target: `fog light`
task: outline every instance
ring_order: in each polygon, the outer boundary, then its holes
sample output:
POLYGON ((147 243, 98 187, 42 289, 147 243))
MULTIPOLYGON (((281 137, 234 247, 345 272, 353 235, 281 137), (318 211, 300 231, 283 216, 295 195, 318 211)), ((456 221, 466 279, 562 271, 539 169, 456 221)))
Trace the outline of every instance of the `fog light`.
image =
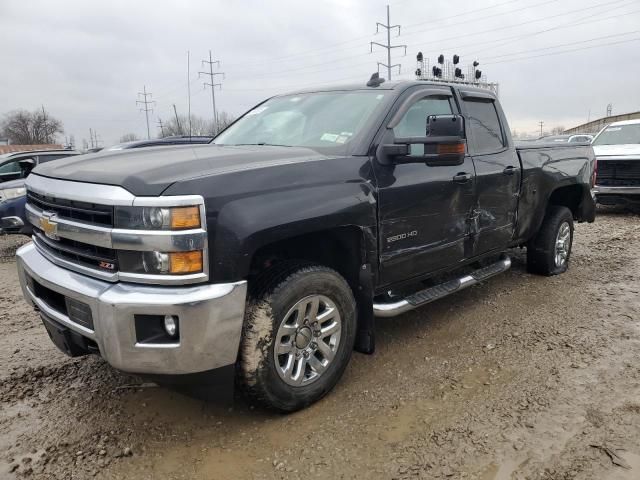
POLYGON ((166 315, 164 318, 164 327, 167 334, 171 337, 176 337, 178 330, 178 320, 176 316, 170 315, 166 315))

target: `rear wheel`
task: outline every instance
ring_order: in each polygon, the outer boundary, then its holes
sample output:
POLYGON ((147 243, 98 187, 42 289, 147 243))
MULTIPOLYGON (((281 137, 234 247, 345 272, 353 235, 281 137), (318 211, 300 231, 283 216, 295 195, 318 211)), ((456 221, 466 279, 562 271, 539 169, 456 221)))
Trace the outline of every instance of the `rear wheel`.
POLYGON ((529 272, 549 276, 563 273, 567 270, 571 253, 574 227, 572 212, 566 207, 554 206, 549 209, 537 234, 529 243, 527 249, 527 266, 529 272))
POLYGON ((241 382, 250 396, 266 407, 285 412, 295 411, 317 401, 330 391, 340 378, 350 358, 354 343, 356 328, 356 307, 352 292, 346 281, 334 270, 318 265, 306 265, 293 263, 275 267, 258 278, 248 304, 240 352, 239 373, 241 382))

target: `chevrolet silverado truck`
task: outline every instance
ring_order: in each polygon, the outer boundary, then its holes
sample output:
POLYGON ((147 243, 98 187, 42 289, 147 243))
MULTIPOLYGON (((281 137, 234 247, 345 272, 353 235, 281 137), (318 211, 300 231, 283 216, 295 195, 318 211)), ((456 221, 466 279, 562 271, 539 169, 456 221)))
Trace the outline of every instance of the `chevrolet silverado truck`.
POLYGON ((612 123, 601 130, 593 141, 593 147, 597 160, 597 178, 595 192, 598 203, 605 205, 617 205, 640 206, 640 120, 631 120, 612 123))
POLYGON ((17 265, 25 299, 37 309, 53 342, 68 355, 99 354, 116 369, 159 378, 207 379, 206 372, 232 372, 243 390, 257 403, 284 412, 300 409, 323 397, 340 380, 353 351, 374 352, 374 318, 395 316, 483 281, 510 268, 509 247, 526 246, 529 271, 544 275, 561 274, 569 265, 575 222, 594 222, 594 154, 589 144, 536 145, 515 149, 499 100, 492 92, 468 85, 416 81, 384 84, 373 78, 366 84, 276 95, 250 110, 208 144, 101 153, 40 166, 27 178, 27 215, 34 228, 33 242, 19 249, 17 265))

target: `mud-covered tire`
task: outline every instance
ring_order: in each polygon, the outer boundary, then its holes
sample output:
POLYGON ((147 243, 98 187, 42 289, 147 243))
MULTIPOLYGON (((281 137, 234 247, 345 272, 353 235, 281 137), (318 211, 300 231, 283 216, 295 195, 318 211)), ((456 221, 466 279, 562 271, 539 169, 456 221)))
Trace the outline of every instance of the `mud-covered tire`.
POLYGON ((566 207, 560 206, 552 206, 548 210, 541 226, 537 234, 527 245, 527 268, 529 272, 541 275, 550 276, 564 273, 568 268, 572 246, 574 229, 573 218, 572 212, 566 207), (557 262, 559 236, 565 231, 568 226, 568 243, 564 260, 565 261, 557 262))
MULTIPOLYGON (((324 266, 292 262, 288 262, 265 271, 251 284, 245 317, 238 364, 238 378, 242 388, 254 401, 267 408, 285 412, 292 412, 308 406, 321 398, 333 388, 342 375, 350 359, 355 339, 357 320, 356 305, 352 291, 345 279, 335 271, 324 266), (333 320, 323 324, 335 329, 333 323, 336 317, 340 325, 339 341, 333 343, 333 357, 329 361, 320 350, 324 350, 335 338, 335 333, 324 346, 313 342, 304 347, 307 330, 300 330, 313 318, 325 319, 320 315, 325 312, 331 313, 329 305, 338 313, 333 320), (287 337, 281 334, 293 328, 297 329, 291 338, 291 352, 276 355, 276 349, 288 348, 287 337), (290 370, 303 371, 303 377, 292 378, 292 374, 283 372, 288 362, 292 360, 294 367, 290 370), (312 316, 313 306, 306 307, 304 303, 318 297, 317 316, 312 316), (319 375, 311 366, 312 361, 318 367, 319 375), (315 352, 308 357, 302 357, 306 353, 315 352), (302 307, 308 314, 300 314, 302 307), (318 364, 326 361, 327 366, 318 364)), ((328 329, 318 326, 309 333, 313 336, 309 341, 314 342, 328 329)))

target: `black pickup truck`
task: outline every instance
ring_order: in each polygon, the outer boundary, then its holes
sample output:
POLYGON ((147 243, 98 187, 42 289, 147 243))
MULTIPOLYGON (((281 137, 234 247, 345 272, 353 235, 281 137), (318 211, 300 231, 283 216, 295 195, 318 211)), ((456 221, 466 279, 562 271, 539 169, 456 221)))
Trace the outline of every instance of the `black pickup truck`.
POLYGON ((539 145, 515 149, 500 103, 492 92, 464 84, 371 81, 366 85, 308 91, 273 97, 253 108, 218 136, 211 145, 158 148, 97 154, 40 166, 27 179, 27 215, 34 228, 33 242, 18 251, 18 268, 25 298, 39 311, 53 342, 70 356, 96 352, 117 369, 164 378, 208 378, 203 372, 233 372, 247 393, 263 405, 285 412, 305 407, 330 391, 343 373, 353 351, 374 352, 374 317, 392 317, 460 290, 509 269, 508 248, 526 245, 529 271, 552 276, 568 269, 575 222, 594 221, 594 155, 589 144, 539 145))

